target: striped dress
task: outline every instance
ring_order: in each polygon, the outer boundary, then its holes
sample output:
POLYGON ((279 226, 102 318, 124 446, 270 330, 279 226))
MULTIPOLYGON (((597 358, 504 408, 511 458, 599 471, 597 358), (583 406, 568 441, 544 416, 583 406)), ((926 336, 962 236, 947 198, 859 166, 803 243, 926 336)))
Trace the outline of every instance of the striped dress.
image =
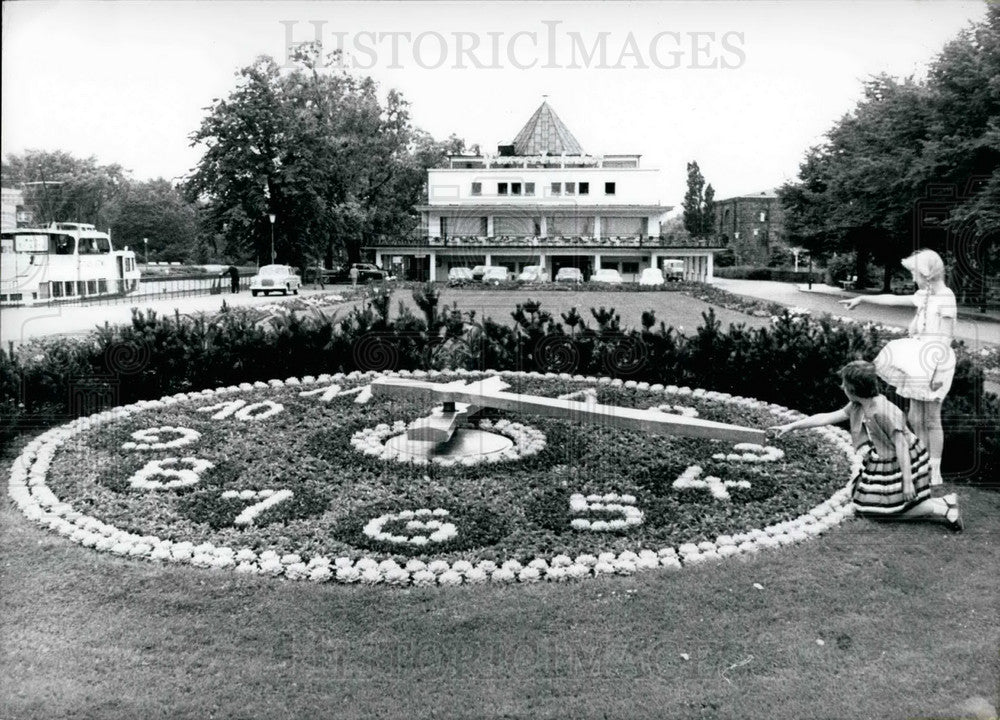
POLYGON ((852 438, 856 449, 862 454, 862 465, 852 480, 852 499, 858 514, 876 517, 890 517, 906 511, 930 497, 929 455, 924 445, 908 427, 902 411, 880 394, 874 400, 871 410, 867 412, 860 403, 851 403, 844 408, 849 418, 852 438), (911 475, 916 496, 911 501, 904 500, 901 468, 896 452, 894 439, 895 433, 903 433, 909 448, 911 475))

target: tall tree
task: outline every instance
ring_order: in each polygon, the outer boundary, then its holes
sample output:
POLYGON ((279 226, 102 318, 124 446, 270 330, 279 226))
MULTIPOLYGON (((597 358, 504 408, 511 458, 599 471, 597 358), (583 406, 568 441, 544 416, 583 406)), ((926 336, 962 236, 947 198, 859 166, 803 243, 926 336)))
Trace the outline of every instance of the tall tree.
POLYGON ((418 221, 414 209, 425 181, 426 163, 440 160, 440 152, 431 138, 411 127, 407 102, 393 89, 381 100, 377 84, 369 78, 357 78, 331 64, 325 69, 307 53, 299 54, 300 67, 282 72, 272 58, 264 57, 238 72, 237 88, 226 98, 215 102, 191 141, 207 148, 187 186, 187 195, 208 201, 218 232, 231 252, 239 252, 250 260, 268 261, 272 228, 268 216, 274 214, 274 246, 279 261, 302 266, 344 255, 357 261, 365 241, 382 234, 401 234, 411 231, 418 221))
POLYGON ((701 234, 702 237, 709 237, 713 235, 715 231, 715 191, 710 183, 705 188, 701 212, 702 213, 701 234))
POLYGON ((47 224, 54 221, 67 222, 74 221, 91 223, 101 227, 108 227, 111 205, 123 194, 130 180, 128 173, 118 164, 100 165, 95 157, 80 159, 64 151, 29 150, 20 155, 8 154, 2 165, 2 183, 4 187, 25 188, 25 208, 32 213, 36 224, 47 224))
POLYGON ((684 226, 691 237, 699 238, 705 236, 704 196, 705 190, 705 180, 696 161, 687 163, 687 189, 682 203, 684 226))
POLYGON ((976 266, 972 273, 982 278, 987 271, 989 252, 979 250, 1000 231, 996 209, 1000 175, 1000 6, 988 6, 986 20, 968 29, 947 45, 931 67, 926 81, 900 80, 881 74, 865 82, 863 100, 829 130, 826 143, 811 149, 800 167, 799 181, 785 185, 779 193, 786 210, 791 238, 814 250, 854 250, 857 254, 859 280, 864 278, 868 257, 884 264, 883 286, 886 290, 900 258, 920 247, 932 247, 952 257, 951 265, 961 274, 965 266, 976 266), (963 244, 976 250, 960 250, 963 244))
POLYGON ((109 211, 111 226, 118 247, 126 244, 135 249, 147 250, 144 240, 148 240, 149 260, 182 261, 195 260, 197 233, 196 213, 194 206, 185 200, 179 191, 166 180, 158 179, 146 182, 133 182, 113 204, 109 211))

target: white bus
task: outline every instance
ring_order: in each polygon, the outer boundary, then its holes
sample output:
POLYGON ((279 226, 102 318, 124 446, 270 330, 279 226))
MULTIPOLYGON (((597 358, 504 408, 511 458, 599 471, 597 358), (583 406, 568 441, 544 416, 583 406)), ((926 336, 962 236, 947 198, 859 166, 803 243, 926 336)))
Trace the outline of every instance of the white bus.
POLYGON ((109 235, 87 223, 53 223, 45 228, 22 228, 3 231, 0 235, 0 304, 27 304, 130 293, 138 289, 140 274, 134 251, 113 249, 109 235))

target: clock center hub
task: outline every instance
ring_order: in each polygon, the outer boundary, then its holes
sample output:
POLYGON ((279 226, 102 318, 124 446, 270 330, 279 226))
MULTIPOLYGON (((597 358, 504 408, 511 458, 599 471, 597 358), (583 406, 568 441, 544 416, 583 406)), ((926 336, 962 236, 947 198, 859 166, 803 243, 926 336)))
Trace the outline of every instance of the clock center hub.
POLYGON ((455 430, 450 439, 445 442, 436 442, 432 440, 410 440, 405 432, 388 439, 385 444, 399 454, 400 459, 435 458, 443 460, 452 459, 458 462, 466 458, 483 459, 488 456, 499 454, 514 447, 514 441, 510 438, 500 434, 472 428, 460 428, 455 430))

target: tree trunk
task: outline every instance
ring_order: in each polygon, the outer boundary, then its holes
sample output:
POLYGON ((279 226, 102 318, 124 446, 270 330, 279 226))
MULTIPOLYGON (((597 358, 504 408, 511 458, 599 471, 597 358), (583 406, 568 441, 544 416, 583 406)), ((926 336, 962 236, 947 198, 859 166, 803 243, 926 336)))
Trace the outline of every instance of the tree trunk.
POLYGON ((891 293, 891 281, 893 274, 893 270, 890 264, 886 263, 883 269, 883 278, 882 293, 891 293))

